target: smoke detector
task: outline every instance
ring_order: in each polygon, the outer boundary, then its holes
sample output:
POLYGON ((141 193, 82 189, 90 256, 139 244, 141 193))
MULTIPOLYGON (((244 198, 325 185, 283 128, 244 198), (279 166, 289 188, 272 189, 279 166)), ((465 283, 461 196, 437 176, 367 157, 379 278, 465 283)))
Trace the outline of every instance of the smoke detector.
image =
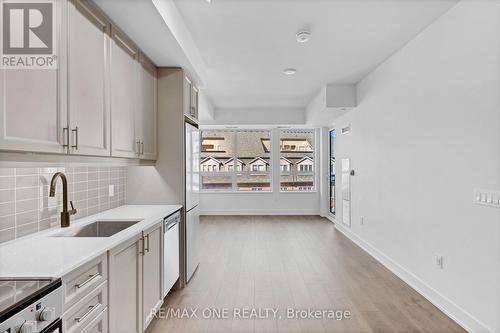
POLYGON ((311 35, 310 32, 306 31, 301 31, 296 34, 297 42, 300 43, 305 43, 309 41, 311 35))

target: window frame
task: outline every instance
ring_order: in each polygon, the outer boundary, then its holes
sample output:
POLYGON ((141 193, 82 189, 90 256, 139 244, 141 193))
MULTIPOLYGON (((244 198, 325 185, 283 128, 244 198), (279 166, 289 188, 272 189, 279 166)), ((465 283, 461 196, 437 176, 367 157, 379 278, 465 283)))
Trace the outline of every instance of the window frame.
MULTIPOLYGON (((232 194, 236 193, 245 194, 258 194, 262 195, 283 194, 300 194, 304 195, 313 194, 317 194, 321 186, 319 183, 320 169, 320 161, 318 157, 321 149, 320 146, 319 129, 314 127, 294 128, 287 128, 286 131, 311 131, 314 139, 313 150, 312 152, 297 149, 295 152, 311 153, 313 161, 312 167, 312 171, 300 171, 303 173, 310 173, 313 177, 313 185, 311 190, 283 190, 281 184, 281 174, 290 174, 292 170, 289 165, 287 172, 281 170, 280 160, 282 155, 281 146, 281 132, 283 128, 275 128, 263 127, 230 129, 220 126, 207 126, 200 128, 200 153, 203 140, 203 132, 215 132, 219 131, 231 133, 233 142, 233 153, 232 155, 233 171, 227 171, 225 166, 221 167, 219 172, 205 172, 200 169, 199 179, 200 185, 200 193, 205 194, 232 194), (269 175, 270 187, 269 191, 259 190, 254 190, 242 191, 238 190, 237 178, 237 174, 243 171, 238 168, 237 147, 237 132, 242 131, 259 131, 268 132, 270 138, 264 138, 269 140, 270 151, 264 151, 270 154, 270 163, 266 171, 254 171, 261 174, 265 174, 269 175), (219 189, 203 189, 202 181, 204 176, 223 177, 231 177, 231 188, 219 189)), ((253 172, 249 164, 245 164, 246 172, 253 172)), ((214 152, 205 152, 209 154, 214 152)))
MULTIPOLYGON (((278 175, 279 190, 280 194, 284 193, 291 194, 311 194, 318 193, 321 185, 319 183, 319 172, 320 162, 318 157, 322 146, 318 146, 320 141, 318 130, 317 128, 288 128, 286 129, 278 129, 277 135, 277 139, 280 143, 278 150, 279 155, 277 157, 280 161, 282 157, 287 158, 282 154, 287 153, 299 153, 312 154, 312 164, 309 166, 313 169, 309 171, 301 171, 297 166, 295 172, 301 174, 310 174, 313 178, 312 190, 297 189, 297 190, 290 189, 284 190, 281 181, 281 175, 289 175, 293 172, 291 167, 288 171, 283 171, 278 167, 279 174, 278 175), (310 131, 314 140, 312 144, 312 151, 297 149, 293 151, 285 150, 282 151, 281 144, 283 142, 287 140, 282 138, 282 133, 287 131, 292 132, 310 131)), ((303 185, 298 188, 307 188, 311 186, 303 185)))
MULTIPOLYGON (((241 128, 235 129, 213 128, 208 127, 200 129, 200 153, 203 142, 203 132, 216 132, 218 131, 231 133, 232 147, 232 171, 226 171, 225 167, 221 168, 224 170, 217 172, 211 172, 201 171, 199 175, 200 189, 200 193, 241 193, 248 194, 252 193, 265 194, 269 194, 274 193, 273 162, 272 150, 269 152, 270 156, 269 168, 264 167, 264 170, 253 171, 253 166, 258 167, 258 165, 248 165, 247 170, 242 166, 238 168, 238 150, 237 152, 238 144, 238 132, 252 131, 261 132, 267 132, 271 148, 273 144, 273 133, 272 129, 266 128, 241 128), (242 191, 238 189, 238 174, 241 174, 245 172, 250 173, 255 172, 261 175, 269 175, 270 190, 254 190, 242 191), (207 176, 218 177, 231 177, 231 188, 221 189, 203 189, 203 177, 207 176)), ((212 151, 203 153, 214 153, 221 152, 223 151, 212 151)), ((204 160, 201 157, 200 160, 204 160)))

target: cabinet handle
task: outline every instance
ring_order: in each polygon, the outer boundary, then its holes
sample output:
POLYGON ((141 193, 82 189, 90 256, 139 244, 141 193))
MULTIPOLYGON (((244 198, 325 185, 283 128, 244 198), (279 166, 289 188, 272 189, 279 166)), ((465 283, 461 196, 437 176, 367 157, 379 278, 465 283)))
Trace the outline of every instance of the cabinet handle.
POLYGON ((89 283, 94 279, 100 276, 99 272, 89 276, 88 279, 83 282, 79 284, 76 284, 75 287, 79 289, 83 287, 89 283))
POLYGON ((145 254, 145 238, 144 236, 140 239, 142 244, 141 245, 141 250, 139 250, 139 253, 143 255, 145 254))
POLYGON ((78 324, 79 323, 85 320, 100 304, 98 303, 89 307, 89 310, 82 316, 78 318, 75 318, 75 320, 78 324))
POLYGON ((63 148, 69 148, 69 127, 63 127, 63 148))
POLYGON ((141 155, 144 155, 144 143, 145 142, 141 141, 141 155))
POLYGON ((141 142, 142 141, 138 140, 136 142, 137 148, 136 146, 137 151, 137 155, 140 155, 141 153, 141 148, 140 144, 141 142))
POLYGON ((75 145, 72 145, 71 147, 76 149, 74 150, 78 150, 78 126, 77 126, 73 129, 71 129, 72 133, 75 133, 75 145))
POLYGON ((147 240, 147 243, 146 252, 150 252, 150 236, 149 234, 145 236, 147 240))

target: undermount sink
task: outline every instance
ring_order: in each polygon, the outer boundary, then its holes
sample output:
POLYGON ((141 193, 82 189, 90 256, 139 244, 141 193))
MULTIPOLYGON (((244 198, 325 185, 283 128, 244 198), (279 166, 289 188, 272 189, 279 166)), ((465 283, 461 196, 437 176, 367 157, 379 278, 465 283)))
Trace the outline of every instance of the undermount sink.
POLYGON ((139 220, 122 221, 112 220, 101 220, 79 227, 71 228, 71 230, 59 232, 51 237, 109 237, 117 233, 126 229, 141 221, 139 220))

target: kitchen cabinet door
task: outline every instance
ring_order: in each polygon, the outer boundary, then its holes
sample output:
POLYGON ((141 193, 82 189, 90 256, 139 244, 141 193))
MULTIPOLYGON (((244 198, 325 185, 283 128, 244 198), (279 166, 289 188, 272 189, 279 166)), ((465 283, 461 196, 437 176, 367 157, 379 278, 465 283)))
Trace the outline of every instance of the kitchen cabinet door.
POLYGON ((138 156, 140 144, 136 137, 135 125, 136 119, 137 97, 137 81, 138 77, 137 62, 137 58, 138 50, 128 38, 113 27, 112 28, 111 59, 111 100, 112 146, 112 156, 133 158, 138 156))
POLYGON ((141 54, 139 64, 139 105, 137 115, 137 126, 138 138, 141 144, 140 151, 140 157, 143 159, 153 160, 157 158, 157 90, 157 71, 155 67, 145 56, 141 54))
POLYGON ((147 230, 144 231, 145 250, 143 260, 143 327, 144 331, 154 317, 154 313, 159 309, 163 301, 162 292, 162 252, 163 234, 162 223, 160 223, 147 230))
POLYGON ((197 87, 193 85, 192 84, 191 99, 191 110, 190 110, 192 118, 197 120, 198 118, 198 101, 199 91, 197 87))
POLYGON ((68 62, 69 74, 68 78, 69 92, 69 98, 68 102, 69 108, 70 152, 74 154, 109 156, 111 152, 110 141, 110 127, 107 78, 109 69, 108 61, 109 47, 109 34, 110 26, 105 17, 86 0, 77 0, 70 3, 68 10, 69 40, 69 57, 68 62))
MULTIPOLYGON (((0 150, 40 152, 49 153, 67 153, 63 146, 66 135, 63 134, 63 128, 67 127, 66 98, 65 44, 66 46, 65 30, 62 25, 57 25, 54 46, 58 64, 56 69, 12 69, 0 68, 0 150)), ((65 2, 61 1, 55 1, 55 22, 60 22, 63 17, 65 2)))
POLYGON ((184 114, 187 116, 191 117, 191 101, 192 83, 190 79, 189 79, 186 75, 184 79, 183 96, 183 100, 184 114))
POLYGON ((109 268, 109 332, 132 333, 142 333, 142 275, 143 277, 142 265, 144 246, 142 235, 138 235, 109 251, 109 256, 108 260, 109 268))

